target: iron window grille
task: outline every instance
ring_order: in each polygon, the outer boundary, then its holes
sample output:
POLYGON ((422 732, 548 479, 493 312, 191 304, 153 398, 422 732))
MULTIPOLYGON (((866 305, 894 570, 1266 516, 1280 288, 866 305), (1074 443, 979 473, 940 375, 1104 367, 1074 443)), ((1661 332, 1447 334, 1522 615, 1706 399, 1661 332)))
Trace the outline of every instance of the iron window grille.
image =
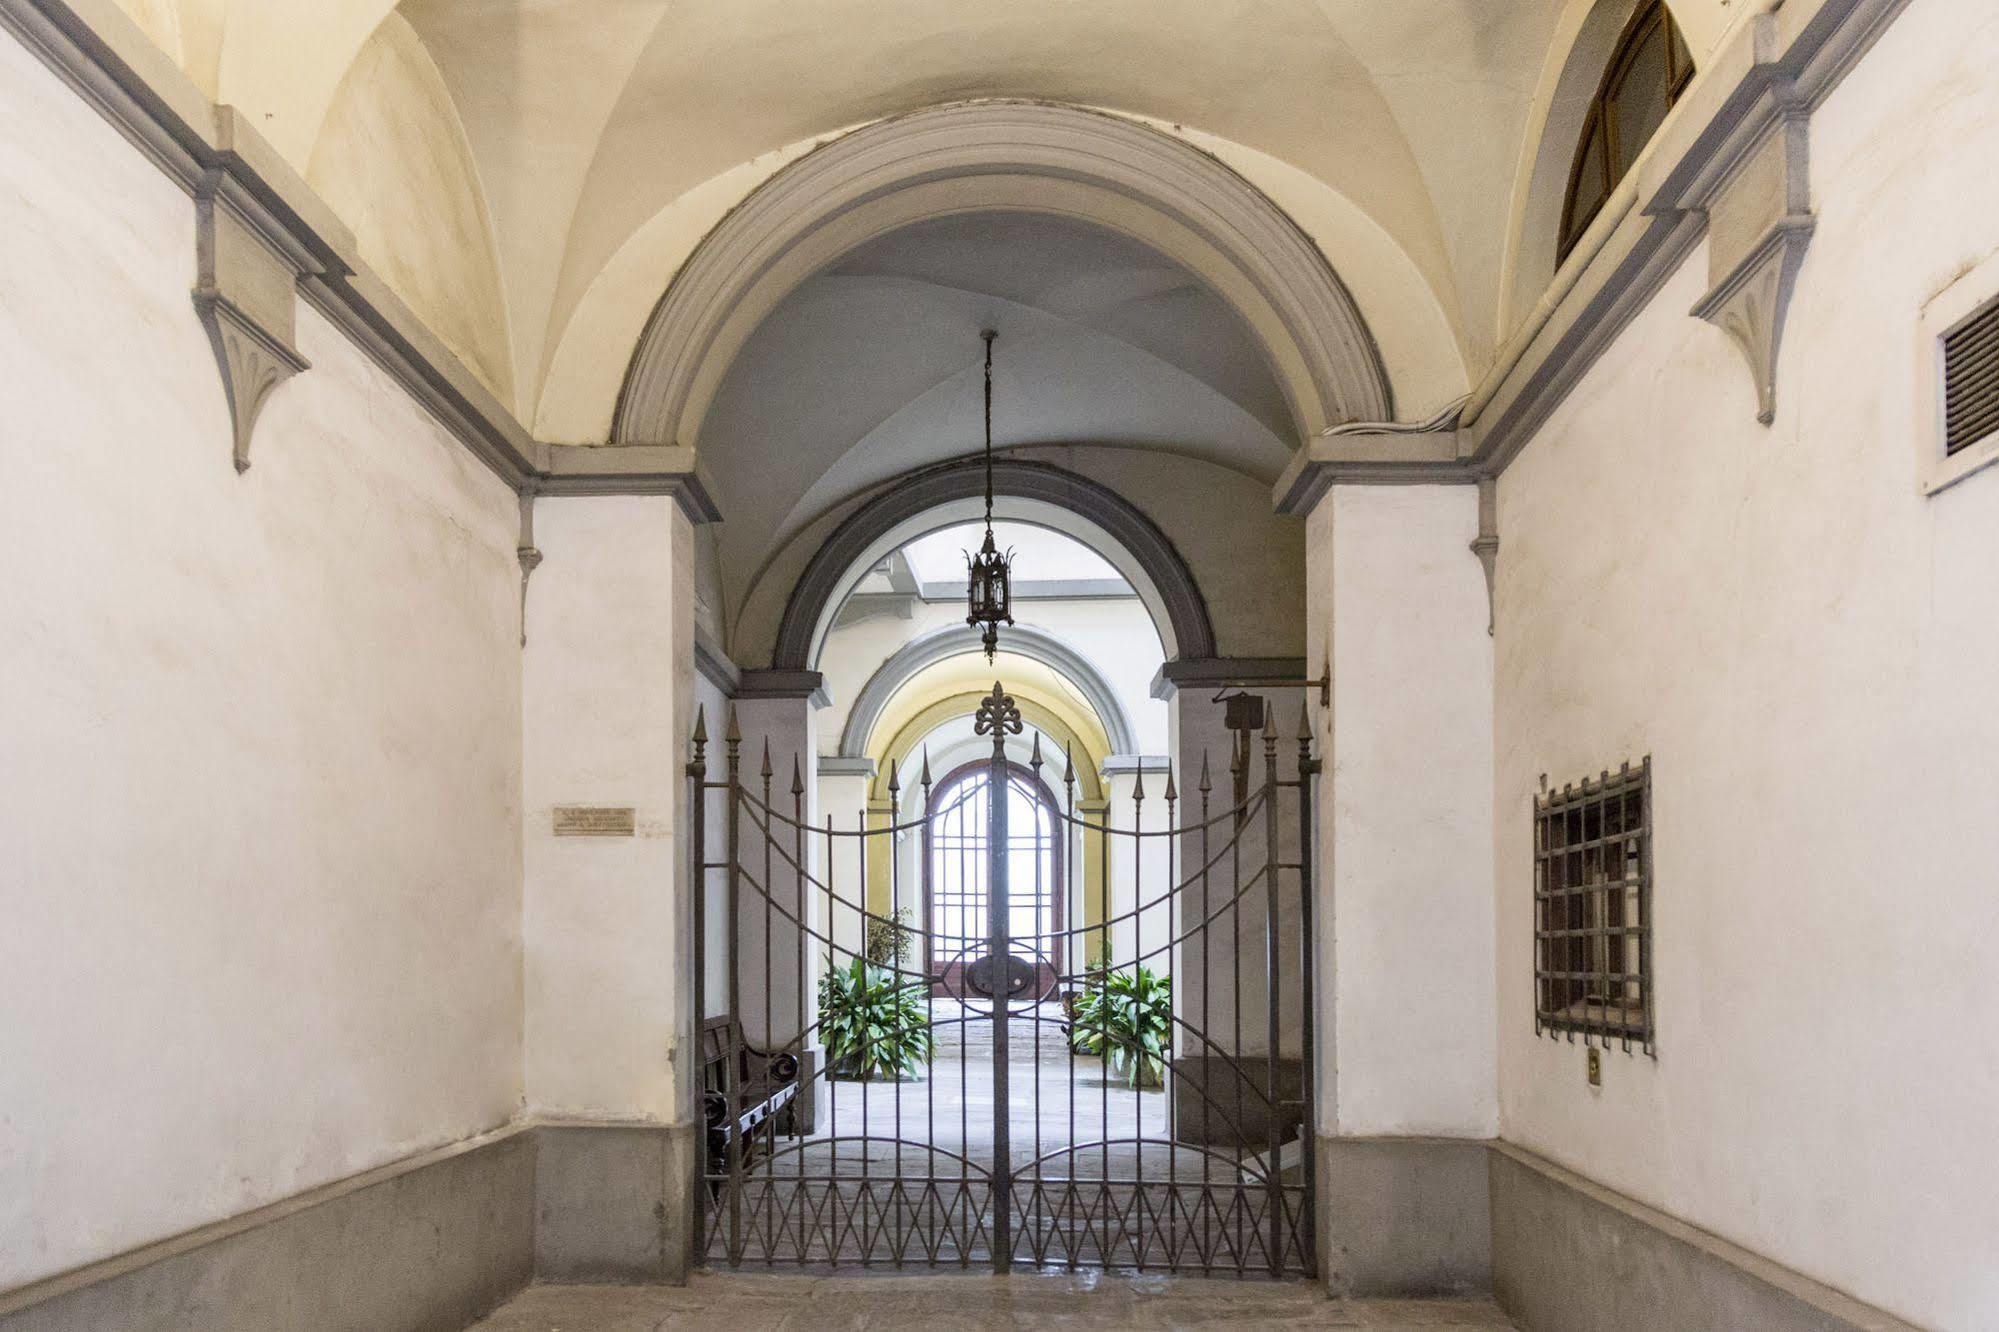
POLYGON ((1581 1034, 1586 1044, 1607 1046, 1616 1039, 1627 1052, 1636 1043, 1647 1055, 1656 1055, 1651 938, 1651 760, 1646 760, 1540 795, 1535 799, 1535 1025, 1537 1034, 1581 1034))

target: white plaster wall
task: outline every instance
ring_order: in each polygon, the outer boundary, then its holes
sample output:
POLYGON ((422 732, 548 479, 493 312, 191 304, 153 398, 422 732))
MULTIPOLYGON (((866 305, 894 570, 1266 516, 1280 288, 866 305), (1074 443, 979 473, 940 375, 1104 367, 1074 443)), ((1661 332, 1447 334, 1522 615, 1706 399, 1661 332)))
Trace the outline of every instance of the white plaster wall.
POLYGON ((675 1076, 692 1011, 692 974, 676 963, 683 931, 691 928, 691 899, 683 893, 688 749, 694 700, 692 528, 671 497, 542 498, 535 503, 535 536, 544 558, 530 589, 524 672, 526 1093, 530 1110, 553 1115, 673 1123, 684 1121, 686 1083, 675 1076), (561 805, 631 806, 638 832, 631 838, 553 836, 553 809, 561 805))
POLYGON ((513 495, 318 316, 301 306, 298 339, 314 367, 275 392, 257 429, 251 472, 235 474, 221 380, 191 302, 194 209, 186 196, 13 40, 0 39, 0 383, 6 406, 0 433, 0 619, 0 847, 0 1289, 74 1266, 504 1122, 520 1103, 519 683, 513 495))
POLYGON ((1477 532, 1475 488, 1445 487, 1337 487, 1317 506, 1308 523, 1311 660, 1330 664, 1333 704, 1316 719, 1326 766, 1319 785, 1320 1039, 1332 1073, 1321 1086, 1320 1128, 1338 1134, 1491 1137, 1495 1128, 1491 874, 1492 656, 1483 573, 1468 545, 1477 532))
POLYGON ((1918 311, 1951 277, 1999 249, 1999 12, 1976 0, 1915 0, 1812 120, 1813 183, 1819 220, 1787 327, 1774 426, 1759 428, 1747 369, 1723 335, 1684 313, 1705 287, 1706 253, 1696 253, 1501 479, 1497 689, 1502 1133, 1632 1195, 1928 1327, 1967 1329, 1999 1326, 1999 1164, 1991 1145, 1999 1092, 1999 965, 1999 693, 1999 474, 1985 472, 1930 500, 1917 492, 1913 352, 1918 311), (1610 1054, 1600 1093, 1585 1088, 1581 1047, 1534 1037, 1531 1021, 1531 795, 1542 772, 1555 784, 1649 753, 1654 758, 1658 1059, 1610 1054))

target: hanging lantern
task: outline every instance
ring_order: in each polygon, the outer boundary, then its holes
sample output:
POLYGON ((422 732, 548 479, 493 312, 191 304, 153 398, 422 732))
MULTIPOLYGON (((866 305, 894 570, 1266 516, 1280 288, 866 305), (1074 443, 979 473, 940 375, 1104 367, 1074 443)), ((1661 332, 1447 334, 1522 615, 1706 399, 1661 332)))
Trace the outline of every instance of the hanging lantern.
POLYGON ((967 554, 968 574, 968 625, 981 630, 982 642, 989 663, 995 658, 998 644, 998 627, 1002 622, 1012 627, 1010 551, 1003 555, 997 548, 993 531, 992 346, 997 333, 989 329, 981 333, 985 344, 985 535, 982 547, 976 555, 967 554))

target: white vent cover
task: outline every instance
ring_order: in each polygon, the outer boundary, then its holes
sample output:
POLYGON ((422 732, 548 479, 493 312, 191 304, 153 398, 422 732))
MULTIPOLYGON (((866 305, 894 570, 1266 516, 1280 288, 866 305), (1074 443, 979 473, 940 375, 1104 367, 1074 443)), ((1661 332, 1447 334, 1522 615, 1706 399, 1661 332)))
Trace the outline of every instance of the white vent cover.
POLYGON ((1924 492, 1935 494, 1999 459, 1999 254, 1975 266, 1931 299, 1920 314, 1917 356, 1919 483, 1924 492))

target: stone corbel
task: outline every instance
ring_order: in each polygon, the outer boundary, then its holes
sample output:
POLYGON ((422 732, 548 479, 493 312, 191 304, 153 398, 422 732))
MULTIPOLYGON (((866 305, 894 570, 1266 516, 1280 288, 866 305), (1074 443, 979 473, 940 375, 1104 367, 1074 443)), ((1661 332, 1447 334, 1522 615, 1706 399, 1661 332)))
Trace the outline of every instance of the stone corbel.
POLYGON ((532 491, 523 491, 519 497, 520 528, 516 554, 521 573, 519 615, 520 643, 523 648, 527 642, 526 625, 526 607, 529 582, 533 573, 544 559, 535 544, 533 526, 533 511, 534 495, 532 491))
POLYGON ((1815 221, 1810 210, 1807 147, 1808 111, 1783 87, 1771 93, 1766 131, 1713 187, 1701 204, 1708 215, 1710 290, 1690 311, 1728 334, 1747 360, 1758 394, 1758 421, 1768 426, 1775 418, 1777 364, 1788 307, 1815 221))
POLYGON ((196 187, 197 282, 191 295, 215 353, 231 415, 234 465, 239 473, 248 470, 254 426, 272 391, 309 364, 294 345, 298 278, 318 268, 311 254, 282 221, 223 166, 204 171, 196 187))
POLYGON ((1495 596, 1496 557, 1499 547, 1496 513, 1496 477, 1482 476, 1478 481, 1478 533, 1469 548, 1478 559, 1483 570, 1488 598, 1488 636, 1494 633, 1496 619, 1495 596))

